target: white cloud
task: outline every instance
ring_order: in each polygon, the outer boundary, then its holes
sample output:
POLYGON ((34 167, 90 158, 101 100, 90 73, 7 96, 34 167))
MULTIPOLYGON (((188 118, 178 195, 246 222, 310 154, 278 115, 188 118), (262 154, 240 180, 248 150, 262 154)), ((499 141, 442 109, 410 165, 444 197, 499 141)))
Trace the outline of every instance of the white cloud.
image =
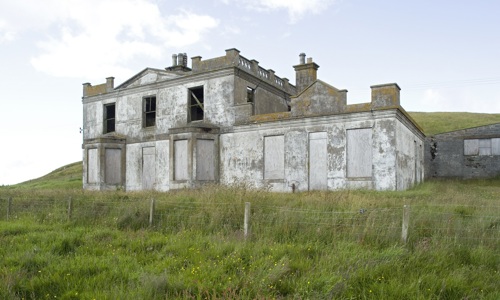
POLYGON ((293 23, 301 19, 304 15, 309 13, 316 14, 320 13, 335 2, 335 0, 222 0, 223 3, 227 4, 231 2, 241 3, 250 9, 265 11, 281 10, 282 9, 287 10, 291 22, 293 23))
POLYGON ((6 21, 0 19, 0 44, 9 42, 15 39, 15 32, 8 28, 7 23, 6 21))
MULTIPOLYGON (((7 19, 5 27, 16 29, 12 32, 20 32, 28 30, 49 34, 36 44, 42 52, 31 59, 32 64, 37 70, 56 76, 82 77, 86 79, 100 79, 104 76, 130 76, 130 71, 125 67, 129 60, 137 56, 159 59, 167 48, 183 47, 199 42, 207 32, 218 26, 218 21, 210 16, 198 14, 184 10, 177 10, 174 14, 163 15, 155 1, 149 0, 49 0, 45 1, 19 0, 19 4, 9 5, 9 11, 19 13, 16 19, 21 19, 25 22, 16 21, 15 18, 7 19)), ((0 40, 9 38, 8 31, 4 30, 0 22, 0 40)))

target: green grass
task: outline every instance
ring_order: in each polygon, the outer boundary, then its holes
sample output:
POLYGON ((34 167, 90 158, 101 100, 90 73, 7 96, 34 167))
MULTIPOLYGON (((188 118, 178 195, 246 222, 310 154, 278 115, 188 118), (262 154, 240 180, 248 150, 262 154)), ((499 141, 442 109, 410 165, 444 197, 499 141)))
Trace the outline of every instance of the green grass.
POLYGON ((430 181, 406 192, 345 191, 286 194, 213 186, 199 190, 184 190, 166 193, 94 192, 62 188, 0 188, 0 299, 498 299, 500 295, 500 204, 500 178, 486 180, 464 181, 442 180, 430 181), (400 241, 403 210, 405 204, 411 208, 409 239, 406 244, 400 241), (244 202, 251 202, 251 233, 248 239, 243 237, 244 202), (156 202, 153 226, 149 226, 149 210, 152 197, 156 202), (13 198, 9 221, 6 217, 7 197, 13 198), (70 196, 73 209, 70 220, 67 209, 70 196))
POLYGON ((432 135, 467 128, 481 126, 500 122, 500 114, 469 113, 461 112, 409 112, 410 116, 422 127, 426 135, 432 135))
POLYGON ((74 189, 82 187, 82 161, 78 162, 72 163, 57 169, 44 176, 14 185, 0 187, 0 188, 19 189, 74 189))
MULTIPOLYGON (((432 180, 404 192, 344 191, 286 194, 249 190, 245 188, 208 186, 200 190, 184 190, 166 193, 89 192, 81 190, 82 163, 78 162, 58 169, 43 177, 15 185, 0 187, 0 299, 500 299, 500 178, 484 180, 432 180), (403 205, 410 205, 409 239, 406 244, 400 241, 403 205), (245 202, 251 202, 251 234, 246 240, 242 234, 245 202), (150 199, 155 199, 154 225, 149 225, 150 199), (8 197, 12 199, 10 214, 7 220, 8 197), (69 198, 72 205, 72 214, 68 214, 69 198)), ((453 113, 410 113, 421 125, 428 135, 468 127, 500 122, 500 115, 453 113)))

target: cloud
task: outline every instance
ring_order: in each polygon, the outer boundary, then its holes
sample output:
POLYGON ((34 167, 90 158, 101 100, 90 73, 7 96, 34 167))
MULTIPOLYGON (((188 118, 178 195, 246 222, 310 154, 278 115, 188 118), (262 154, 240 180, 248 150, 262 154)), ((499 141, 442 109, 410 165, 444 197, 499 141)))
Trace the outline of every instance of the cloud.
MULTIPOLYGON (((23 9, 10 4, 10 11, 19 13, 18 18, 24 19, 24 23, 11 19, 6 21, 10 28, 14 28, 19 32, 30 30, 44 33, 44 37, 35 44, 42 52, 32 57, 31 62, 36 70, 56 76, 65 76, 89 79, 100 79, 104 76, 130 76, 130 70, 125 66, 136 56, 157 59, 161 57, 166 49, 182 47, 200 42, 205 34, 218 26, 219 21, 209 16, 185 10, 177 10, 167 16, 162 13, 156 1, 148 0, 48 0, 41 6, 42 1, 19 0, 20 3, 26 5, 23 9), (33 16, 31 24, 38 24, 39 28, 25 24, 27 18, 33 16), (38 9, 42 16, 35 15, 32 9, 38 9)), ((8 31, 4 30, 0 22, 0 40, 9 38, 8 31)))
POLYGON ((294 23, 300 19, 305 15, 310 13, 314 14, 318 14, 320 13, 335 2, 335 0, 222 0, 223 3, 228 4, 231 2, 239 3, 245 5, 248 9, 252 9, 262 11, 287 10, 291 22, 294 23))
POLYGON ((9 42, 15 39, 15 32, 8 28, 7 23, 6 21, 0 19, 0 44, 9 42))

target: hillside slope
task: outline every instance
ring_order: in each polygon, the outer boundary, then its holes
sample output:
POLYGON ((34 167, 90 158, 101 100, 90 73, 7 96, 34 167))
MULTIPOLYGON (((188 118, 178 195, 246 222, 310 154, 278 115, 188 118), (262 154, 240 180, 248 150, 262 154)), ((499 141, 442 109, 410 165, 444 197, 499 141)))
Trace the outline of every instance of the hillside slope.
POLYGON ((13 188, 30 189, 34 188, 41 189, 65 189, 82 188, 82 161, 78 162, 75 162, 61 167, 41 177, 23 182, 15 185, 3 187, 4 188, 13 188))
POLYGON ((408 112, 413 119, 421 126, 427 136, 430 136, 435 134, 457 130, 467 128, 474 127, 496 123, 500 123, 500 114, 469 113, 461 112, 408 112))

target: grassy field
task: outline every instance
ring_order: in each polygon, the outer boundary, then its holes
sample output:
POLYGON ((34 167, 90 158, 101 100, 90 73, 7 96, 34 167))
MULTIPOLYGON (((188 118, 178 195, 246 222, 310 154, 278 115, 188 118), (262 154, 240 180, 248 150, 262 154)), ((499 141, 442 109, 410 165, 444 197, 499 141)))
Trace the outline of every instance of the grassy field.
POLYGON ((58 169, 44 178, 14 186, 0 187, 0 299, 500 299, 500 179, 473 181, 430 181, 406 192, 346 191, 286 194, 255 191, 239 187, 225 188, 207 185, 204 189, 163 193, 88 192, 73 187, 80 163, 58 169), (406 243, 401 241, 403 205, 410 206, 409 236, 406 243), (251 203, 250 234, 246 239, 243 234, 244 210, 246 201, 251 203), (155 199, 153 225, 149 224, 151 199, 155 199), (13 199, 9 211, 7 198, 13 199), (67 212, 71 197, 71 215, 67 212))
MULTIPOLYGON (((184 190, 166 193, 144 192, 93 192, 81 190, 82 163, 78 162, 58 169, 46 176, 16 185, 0 187, 0 299, 500 299, 500 179, 464 181, 448 180, 429 181, 405 192, 345 191, 285 194, 251 190, 244 187, 226 187, 208 186, 199 190, 184 190), (409 213, 409 232, 407 242, 401 241, 404 205, 409 213), (246 202, 251 204, 249 236, 244 237, 244 217, 246 202)), ((470 114, 410 113, 429 134, 481 125, 478 120, 491 123, 500 121, 499 114, 487 119, 470 114)))

